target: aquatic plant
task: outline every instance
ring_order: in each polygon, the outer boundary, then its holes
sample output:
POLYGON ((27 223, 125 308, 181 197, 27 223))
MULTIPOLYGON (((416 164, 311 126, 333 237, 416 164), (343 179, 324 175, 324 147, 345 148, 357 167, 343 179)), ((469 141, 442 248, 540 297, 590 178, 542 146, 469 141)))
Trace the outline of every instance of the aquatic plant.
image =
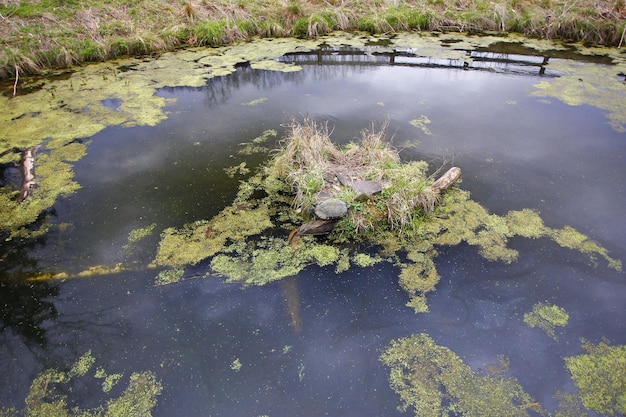
POLYGON ((556 339, 555 330, 556 327, 561 327, 567 325, 569 318, 569 314, 562 308, 558 306, 540 302, 534 305, 531 312, 526 313, 524 316, 524 322, 531 327, 538 327, 545 331, 547 335, 555 339, 556 339))
POLYGON ((122 248, 127 251, 133 248, 136 243, 143 239, 152 234, 156 226, 156 223, 152 223, 151 225, 145 227, 141 227, 131 230, 128 235, 127 242, 122 248))
POLYGON ((565 358, 566 367, 570 373, 579 391, 579 395, 584 406, 588 409, 603 415, 614 416, 621 416, 626 414, 626 380, 625 376, 626 364, 626 345, 612 346, 605 343, 594 344, 588 341, 583 341, 582 347, 588 353, 565 358))
POLYGON ((384 126, 364 130, 359 141, 339 148, 331 141, 327 125, 306 121, 289 125, 289 133, 271 159, 255 174, 240 183, 240 189, 233 203, 211 219, 192 222, 181 228, 168 228, 163 232, 154 263, 156 267, 173 268, 173 272, 162 272, 158 282, 163 283, 184 276, 179 270, 209 259, 207 274, 221 275, 229 281, 260 285, 298 273, 311 264, 322 266, 334 265, 338 273, 355 266, 368 267, 383 260, 399 267, 399 283, 409 296, 407 304, 417 312, 428 311, 426 294, 435 290, 439 277, 434 261, 438 246, 456 245, 462 242, 477 247, 480 254, 488 260, 510 263, 517 259, 519 252, 507 246, 508 240, 515 236, 537 239, 548 238, 562 246, 588 254, 593 259, 603 257, 611 268, 621 269, 621 261, 609 257, 607 250, 572 228, 554 229, 544 225, 537 212, 527 209, 512 211, 502 216, 492 214, 470 198, 469 192, 454 186, 441 195, 429 191, 433 180, 427 173, 428 165, 421 161, 401 161, 397 153, 385 140, 384 126), (348 215, 338 220, 326 238, 320 238, 289 233, 313 217, 311 211, 319 192, 333 192, 349 206, 348 215), (382 192, 362 199, 336 181, 337 174, 370 179, 381 184, 382 192), (371 245, 365 250, 356 244, 361 242, 371 245))
POLYGON ((500 375, 478 375, 453 352, 448 348, 438 345, 427 334, 421 333, 392 341, 381 353, 380 360, 390 368, 389 380, 391 387, 400 397, 401 404, 398 408, 402 413, 410 409, 419 417, 438 417, 451 414, 475 417, 528 416, 530 410, 543 414, 541 407, 523 389, 516 380, 500 375))
MULTIPOLYGON (((26 399, 23 411, 19 411, 13 408, 9 409, 0 408, 0 416, 11 416, 22 415, 30 417, 81 417, 88 416, 119 417, 151 417, 151 411, 157 403, 156 397, 162 392, 162 385, 152 372, 138 372, 130 374, 128 386, 118 397, 103 399, 104 403, 94 409, 81 409, 71 405, 67 393, 72 393, 72 387, 76 384, 84 385, 96 360, 89 350, 79 358, 65 371, 57 369, 48 369, 39 374, 32 382, 26 399)), ((92 377, 97 378, 104 378, 102 385, 102 391, 106 394, 124 375, 114 374, 108 375, 103 368, 98 367, 92 377)))

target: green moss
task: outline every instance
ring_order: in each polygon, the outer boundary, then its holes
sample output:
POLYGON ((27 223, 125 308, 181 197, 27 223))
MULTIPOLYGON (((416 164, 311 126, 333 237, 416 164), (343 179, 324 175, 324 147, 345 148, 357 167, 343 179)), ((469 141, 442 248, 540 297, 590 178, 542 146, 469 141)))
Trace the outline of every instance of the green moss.
POLYGON ((537 411, 542 411, 515 380, 504 376, 478 375, 453 352, 445 347, 439 346, 427 335, 423 333, 395 340, 381 353, 380 360, 390 368, 390 387, 400 395, 401 404, 398 408, 403 412, 411 410, 419 417, 438 417, 450 414, 474 417, 527 416, 527 408, 533 408, 537 411))
POLYGON ((584 341, 582 347, 588 353, 565 358, 565 363, 579 391, 580 398, 585 407, 602 415, 615 416, 620 416, 626 413, 626 379, 623 374, 626 367, 626 345, 612 346, 605 343, 594 344, 584 341))
POLYGON ((524 317, 524 322, 531 327, 538 327, 545 331, 547 335, 555 339, 556 339, 555 330, 556 327, 561 327, 567 325, 569 318, 569 314, 562 308, 558 306, 539 302, 533 306, 532 311, 525 314, 524 317))

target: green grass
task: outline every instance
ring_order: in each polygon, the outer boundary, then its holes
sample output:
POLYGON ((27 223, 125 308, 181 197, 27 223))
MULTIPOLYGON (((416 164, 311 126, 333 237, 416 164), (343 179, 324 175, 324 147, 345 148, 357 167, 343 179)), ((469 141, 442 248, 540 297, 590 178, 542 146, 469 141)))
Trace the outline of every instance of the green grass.
POLYGON ((11 0, 0 6, 0 79, 14 77, 17 69, 21 74, 36 73, 47 68, 60 68, 92 61, 101 61, 123 55, 142 55, 162 52, 184 46, 221 45, 255 36, 268 37, 316 37, 335 30, 359 30, 375 33, 421 30, 478 32, 488 30, 519 32, 531 37, 580 41, 592 44, 615 46, 620 43, 625 28, 626 8, 623 0, 494 0, 464 0, 453 3, 440 0, 218 0, 180 0, 172 2, 161 0, 27 0, 15 1, 11 0))

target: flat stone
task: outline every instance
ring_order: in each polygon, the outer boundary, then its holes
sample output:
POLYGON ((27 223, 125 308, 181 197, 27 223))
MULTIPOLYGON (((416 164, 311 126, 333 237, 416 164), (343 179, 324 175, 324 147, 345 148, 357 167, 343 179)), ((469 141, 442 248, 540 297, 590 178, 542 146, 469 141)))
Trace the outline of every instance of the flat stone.
POLYGON ((334 198, 328 198, 318 203, 315 207, 314 211, 317 216, 321 219, 334 219, 343 217, 347 214, 348 204, 338 199, 334 198))
POLYGON ((355 180, 351 185, 354 191, 360 194, 364 194, 368 196, 382 191, 382 187, 381 184, 375 181, 359 180, 355 180))

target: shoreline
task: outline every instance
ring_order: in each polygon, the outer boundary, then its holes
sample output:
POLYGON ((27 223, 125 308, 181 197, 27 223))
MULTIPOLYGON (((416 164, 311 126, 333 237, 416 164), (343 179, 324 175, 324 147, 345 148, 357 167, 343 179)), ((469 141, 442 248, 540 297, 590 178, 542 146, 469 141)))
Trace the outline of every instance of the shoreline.
POLYGON ((0 9, 0 80, 5 82, 27 75, 42 75, 51 70, 65 69, 86 63, 101 62, 122 57, 140 57, 196 46, 222 46, 256 37, 269 38, 314 38, 335 31, 362 31, 371 34, 391 34, 401 32, 456 32, 471 33, 494 32, 502 34, 517 33, 532 38, 578 42, 609 47, 622 45, 626 31, 626 6, 623 0, 592 2, 588 0, 565 2, 526 0, 503 1, 467 0, 451 5, 435 0, 375 0, 287 1, 217 0, 200 2, 195 0, 173 3, 156 0, 137 0, 133 2, 117 0, 100 4, 94 1, 56 0, 27 1, 8 0, 0 9))

